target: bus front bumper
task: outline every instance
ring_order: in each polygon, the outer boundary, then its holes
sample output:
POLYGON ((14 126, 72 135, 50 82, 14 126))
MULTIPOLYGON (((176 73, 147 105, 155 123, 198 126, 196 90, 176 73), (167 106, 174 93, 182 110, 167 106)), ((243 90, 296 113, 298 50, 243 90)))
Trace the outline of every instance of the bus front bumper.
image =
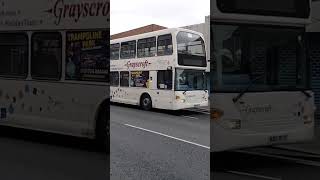
POLYGON ((241 133, 234 132, 230 130, 225 129, 218 125, 212 125, 211 121, 211 152, 219 152, 229 150, 236 150, 236 149, 253 147, 262 146, 266 146, 284 144, 291 144, 296 143, 307 142, 313 140, 314 136, 314 126, 310 124, 311 125, 306 125, 300 128, 282 131, 263 133, 254 132, 245 134, 241 133))
POLYGON ((208 107, 208 101, 204 101, 199 103, 194 103, 178 102, 176 101, 173 105, 173 110, 185 109, 194 108, 208 107))

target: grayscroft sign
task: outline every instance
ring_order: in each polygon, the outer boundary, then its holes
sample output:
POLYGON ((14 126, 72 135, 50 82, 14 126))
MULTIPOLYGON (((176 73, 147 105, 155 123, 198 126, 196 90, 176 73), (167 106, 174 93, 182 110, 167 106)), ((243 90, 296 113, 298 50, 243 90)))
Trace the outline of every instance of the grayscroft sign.
POLYGON ((16 0, 0 0, 0 30, 42 30, 49 29, 47 30, 59 29, 76 29, 99 28, 108 28, 110 19, 110 0, 30 0, 26 1, 16 0))

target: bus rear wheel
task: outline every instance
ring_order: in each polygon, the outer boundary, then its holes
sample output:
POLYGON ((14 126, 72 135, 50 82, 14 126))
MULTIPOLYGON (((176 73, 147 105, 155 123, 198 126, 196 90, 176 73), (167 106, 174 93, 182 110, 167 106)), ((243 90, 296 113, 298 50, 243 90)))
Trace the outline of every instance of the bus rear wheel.
POLYGON ((152 102, 151 97, 147 94, 143 94, 140 100, 140 105, 143 110, 150 110, 152 107, 152 102))

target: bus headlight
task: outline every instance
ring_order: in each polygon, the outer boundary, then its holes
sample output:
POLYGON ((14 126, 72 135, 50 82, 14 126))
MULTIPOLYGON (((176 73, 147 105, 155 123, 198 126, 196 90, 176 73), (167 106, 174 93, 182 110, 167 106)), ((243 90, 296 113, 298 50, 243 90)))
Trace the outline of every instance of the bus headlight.
POLYGON ((305 105, 301 107, 302 117, 304 124, 312 124, 314 121, 314 111, 311 104, 308 103, 306 104, 305 105))
POLYGON ((311 124, 313 122, 313 118, 311 116, 305 115, 303 117, 304 124, 311 124))
POLYGON ((220 119, 224 114, 223 110, 218 109, 216 108, 212 108, 210 113, 211 117, 212 120, 216 121, 220 119))
POLYGON ((181 102, 184 103, 185 103, 186 100, 180 96, 177 95, 176 98, 176 100, 181 102))

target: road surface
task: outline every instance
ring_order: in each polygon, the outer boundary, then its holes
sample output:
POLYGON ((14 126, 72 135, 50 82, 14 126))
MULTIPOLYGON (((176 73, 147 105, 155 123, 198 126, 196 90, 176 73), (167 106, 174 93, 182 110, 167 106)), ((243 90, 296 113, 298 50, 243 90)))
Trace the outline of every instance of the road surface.
POLYGON ((153 111, 144 111, 135 107, 119 105, 111 105, 111 155, 110 159, 111 167, 111 179, 118 180, 126 179, 139 180, 161 179, 180 180, 210 180, 210 150, 209 152, 210 136, 209 115, 205 113, 201 113, 188 111, 181 111, 175 112, 155 110, 153 111))
POLYGON ((37 180, 74 180, 86 180, 90 179, 95 180, 109 180, 109 156, 102 152, 98 152, 89 147, 89 143, 82 139, 36 132, 16 129, 12 128, 8 128, 0 127, 0 180, 7 180, 28 179, 37 180))
POLYGON ((320 156, 318 155, 310 154, 288 150, 277 149, 277 148, 266 147, 264 148, 257 148, 241 150, 216 154, 211 155, 212 164, 211 173, 211 180, 224 180, 226 179, 231 180, 318 180, 320 176, 320 156))

